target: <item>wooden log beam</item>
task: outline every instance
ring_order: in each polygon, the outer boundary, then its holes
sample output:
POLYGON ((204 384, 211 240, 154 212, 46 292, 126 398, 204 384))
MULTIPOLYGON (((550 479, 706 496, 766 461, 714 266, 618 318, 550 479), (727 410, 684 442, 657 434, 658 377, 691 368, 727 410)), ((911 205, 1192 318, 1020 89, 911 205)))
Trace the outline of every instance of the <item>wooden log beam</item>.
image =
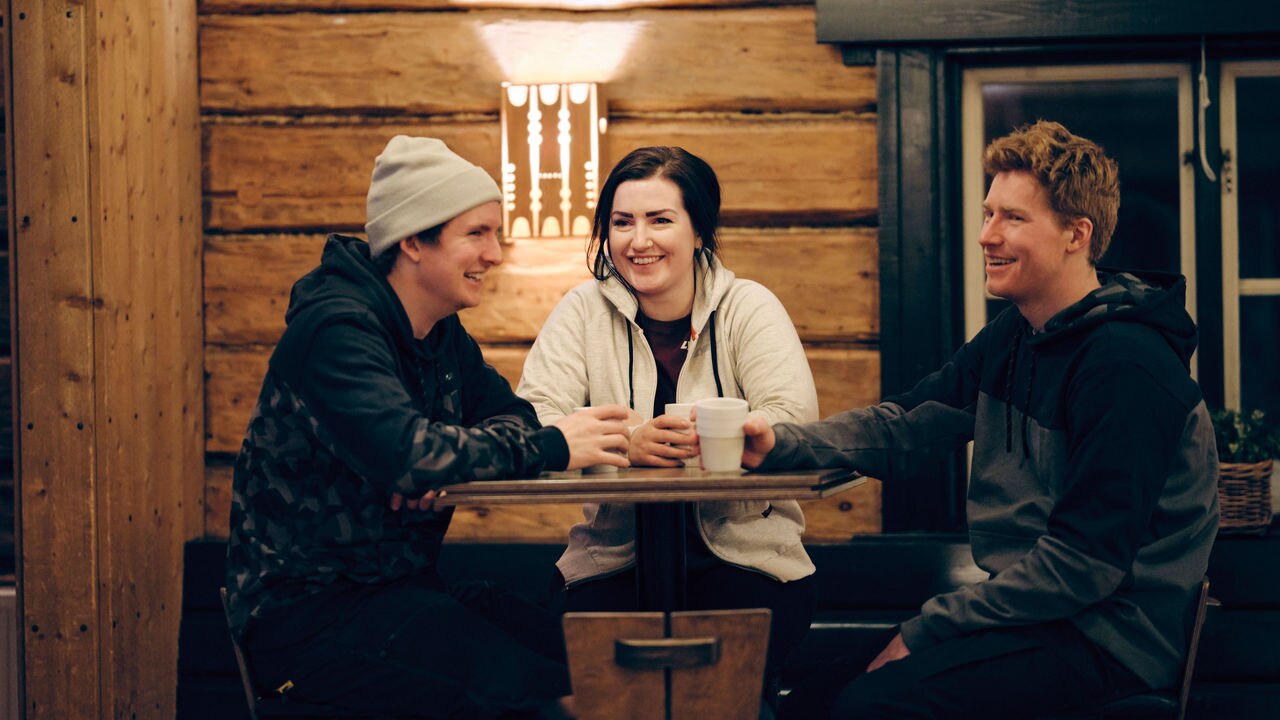
MULTIPOLYGON (((501 150, 497 122, 449 122, 408 124, 269 125, 212 123, 206 126, 205 155, 206 229, 227 231, 278 230, 361 231, 365 221, 367 192, 374 159, 395 134, 439 136, 456 152, 485 168, 494 177, 499 177, 501 150)), ((611 123, 606 144, 609 167, 637 146, 678 144, 703 157, 715 168, 723 186, 722 217, 727 225, 841 224, 875 219, 877 211, 876 127, 873 117, 831 116, 727 117, 619 120, 611 123)))
POLYGON ((14 2, 6 14, 6 53, 23 59, 22 72, 6 76, 13 103, 5 108, 14 136, 6 148, 13 152, 14 274, 23 281, 15 284, 17 388, 20 455, 15 464, 20 498, 22 616, 15 625, 23 630, 19 647, 23 660, 11 677, 26 686, 26 708, 40 707, 39 717, 92 718, 107 714, 100 694, 104 676, 99 647, 108 644, 111 630, 101 625, 100 583, 103 579, 98 557, 104 542, 96 521, 101 513, 94 448, 95 389, 92 230, 86 211, 90 206, 88 179, 89 149, 84 145, 89 129, 85 80, 84 13, 67 18, 51 4, 14 2), (19 7, 25 11, 22 23, 12 21, 19 7))
MULTIPOLYGON (((725 264, 738 275, 764 283, 782 300, 803 340, 877 342, 879 325, 875 231, 867 229, 791 229, 771 230, 725 230, 720 237, 725 264)), ((216 345, 273 344, 282 332, 290 285, 319 262, 325 235, 210 235, 205 238, 205 340, 216 345)), ((482 343, 531 343, 554 306, 571 287, 591 278, 586 263, 585 240, 517 240, 504 249, 504 263, 488 273, 482 305, 461 313, 467 329, 482 343)))
POLYGON ((649 9, 588 13, 537 10, 476 10, 461 12, 295 13, 275 15, 206 15, 200 25, 201 104, 206 112, 263 113, 361 112, 383 114, 497 113, 500 82, 590 81, 607 83, 613 113, 696 111, 864 111, 875 107, 875 68, 843 66, 838 48, 815 43, 815 15, 813 7, 768 7, 744 10, 686 9, 675 23, 667 10, 649 9))
MULTIPOLYGON (((234 453, 239 450, 251 411, 258 395, 271 351, 269 346, 233 348, 206 346, 205 362, 206 378, 206 452, 234 453)), ((821 415, 826 416, 842 410, 876 402, 879 391, 879 356, 876 350, 852 347, 811 346, 806 351, 818 391, 821 415)), ((483 346, 485 359, 515 387, 519 381, 528 347, 521 346, 483 346)))
POLYGON ((238 14, 261 14, 312 11, 384 11, 399 10, 408 11, 474 9, 517 9, 560 10, 580 12, 650 8, 744 7, 797 5, 814 6, 813 0, 200 0, 198 7, 201 14, 229 13, 238 14))
POLYGON ((13 239, 16 395, 21 556, 19 566, 21 656, 10 669, 25 695, 26 718, 173 718, 175 708, 184 539, 204 532, 198 499, 203 490, 200 150, 195 7, 187 2, 139 0, 48 2, 13 0, 3 10, 3 54, 21 59, 3 81, 14 102, 5 109, 11 127, 13 239))

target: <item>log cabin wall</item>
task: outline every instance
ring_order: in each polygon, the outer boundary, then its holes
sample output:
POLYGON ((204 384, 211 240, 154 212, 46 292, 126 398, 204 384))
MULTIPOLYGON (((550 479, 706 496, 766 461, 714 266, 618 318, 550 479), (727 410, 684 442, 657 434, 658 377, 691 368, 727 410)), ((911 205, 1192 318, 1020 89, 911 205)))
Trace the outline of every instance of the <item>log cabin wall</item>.
MULTIPOLYGON (((394 133, 435 136, 500 178, 499 93, 500 82, 598 81, 605 84, 608 99, 607 168, 638 145, 680 144, 709 161, 723 181, 723 250, 728 267, 771 288, 785 304, 806 346, 825 415, 879 398, 875 70, 845 67, 836 48, 816 44, 813 5, 729 0, 621 1, 604 10, 576 11, 534 0, 204 0, 199 4, 200 94, 204 147, 206 447, 205 535, 226 537, 232 459, 240 444, 272 346, 281 333, 290 284, 317 263, 326 231, 361 232, 372 160, 394 133)), ((566 290, 587 277, 583 240, 518 240, 505 248, 505 264, 488 275, 485 303, 462 316, 491 363, 515 385, 528 348, 551 308, 566 290)), ((460 508, 449 535, 453 539, 560 541, 580 513, 575 506, 460 508)), ((839 540, 880 528, 878 483, 870 483, 852 493, 808 506, 809 540, 839 540)))

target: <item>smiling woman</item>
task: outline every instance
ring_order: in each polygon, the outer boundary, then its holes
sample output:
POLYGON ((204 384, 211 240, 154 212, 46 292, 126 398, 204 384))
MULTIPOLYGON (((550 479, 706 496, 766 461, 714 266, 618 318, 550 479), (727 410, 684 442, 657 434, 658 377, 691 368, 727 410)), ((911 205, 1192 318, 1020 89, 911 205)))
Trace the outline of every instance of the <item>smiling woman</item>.
MULTIPOLYGON (((700 158, 678 147, 647 147, 634 150, 616 165, 600 190, 589 257, 595 278, 571 290, 549 316, 527 358, 517 394, 531 401, 543 423, 556 421, 579 406, 625 403, 635 416, 628 449, 631 465, 679 467, 699 454, 698 438, 687 418, 665 413, 667 403, 687 403, 718 396, 745 399, 751 410, 771 422, 804 422, 818 417, 816 390, 799 338, 781 302, 763 286, 736 276, 722 264, 717 248, 721 190, 714 170, 700 158)), ((772 680, 808 627, 814 600, 813 566, 800 540, 805 520, 795 500, 701 502, 688 506, 681 532, 686 549, 688 608, 770 607, 774 613, 767 671, 772 680)), ((583 521, 570 530, 568 548, 558 563, 564 610, 637 610, 634 564, 635 516, 630 505, 585 505, 583 521)), ((766 699, 777 698, 766 686, 766 699)))

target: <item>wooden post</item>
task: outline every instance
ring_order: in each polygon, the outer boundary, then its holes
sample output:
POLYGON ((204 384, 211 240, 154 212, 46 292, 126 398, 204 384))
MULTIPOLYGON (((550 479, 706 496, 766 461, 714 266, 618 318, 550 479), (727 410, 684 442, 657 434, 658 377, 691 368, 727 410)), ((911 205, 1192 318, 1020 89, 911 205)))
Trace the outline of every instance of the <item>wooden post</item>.
POLYGON ((11 76, 14 283, 16 406, 25 692, 26 718, 170 718, 174 717, 183 540, 200 533, 203 465, 200 175, 195 4, 181 0, 9 0, 5 21, 17 65, 11 76))

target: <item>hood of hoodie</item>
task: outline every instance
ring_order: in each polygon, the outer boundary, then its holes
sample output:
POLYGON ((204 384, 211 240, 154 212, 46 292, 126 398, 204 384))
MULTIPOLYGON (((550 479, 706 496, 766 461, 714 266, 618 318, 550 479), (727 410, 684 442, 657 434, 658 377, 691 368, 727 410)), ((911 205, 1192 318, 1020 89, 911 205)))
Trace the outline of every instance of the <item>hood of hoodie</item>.
POLYGON ((1099 269, 1098 276, 1101 286, 1077 302, 1059 312, 1046 323, 1044 331, 1027 338, 1031 346, 1046 346, 1088 330, 1104 322, 1130 322, 1143 324, 1157 331, 1186 367, 1197 346, 1198 338, 1195 324, 1185 309, 1186 280, 1179 275, 1153 272, 1116 272, 1099 269))
POLYGON ((367 242, 354 237, 332 234, 327 238, 319 265, 293 285, 285 318, 287 324, 309 324, 315 318, 331 314, 309 312, 324 305, 329 310, 343 309, 359 312, 370 312, 378 318, 382 326, 391 330, 398 345, 410 352, 422 353, 427 349, 413 337, 411 324, 402 304, 389 284, 372 262, 367 242))
MULTIPOLYGON (((733 284, 736 275, 721 262, 709 263, 704 253, 699 253, 694 266, 695 280, 695 293, 691 316, 691 324, 700 336, 704 330, 711 314, 718 306, 733 284)), ((639 302, 633 292, 616 275, 612 275, 599 283, 602 295, 625 317, 634 322, 639 309, 639 302)))

